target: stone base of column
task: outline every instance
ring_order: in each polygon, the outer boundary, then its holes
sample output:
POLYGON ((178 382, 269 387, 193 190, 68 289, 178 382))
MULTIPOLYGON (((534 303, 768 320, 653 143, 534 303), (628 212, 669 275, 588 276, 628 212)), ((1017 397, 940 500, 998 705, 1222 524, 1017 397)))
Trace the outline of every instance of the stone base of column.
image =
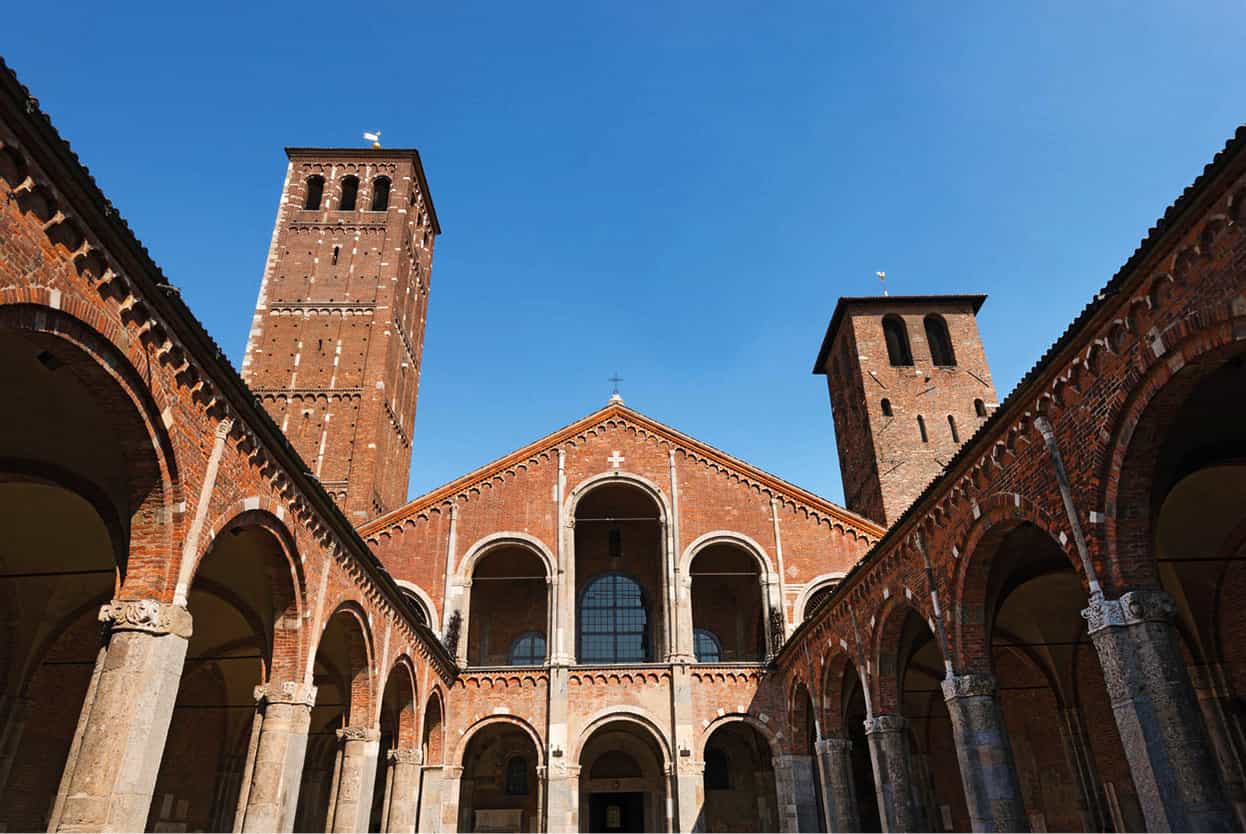
POLYGON ((311 713, 316 698, 316 687, 296 682, 287 682, 256 687, 255 696, 263 705, 259 740, 241 828, 245 832, 291 832, 294 827, 300 785, 306 754, 311 713))
POLYGON ((551 764, 547 772, 547 829, 550 834, 574 834, 579 831, 579 776, 580 770, 578 766, 551 764))
POLYGON ((1188 676, 1173 624, 1177 609, 1169 596, 1156 588, 1125 593, 1117 600, 1097 599, 1083 612, 1103 670, 1105 682, 1148 830, 1195 831, 1229 831, 1237 829, 1236 818, 1225 797, 1210 740, 1188 676))
POLYGON ((111 630, 86 703, 54 807, 49 828, 53 831, 144 831, 192 630, 192 617, 185 608, 149 600, 116 600, 102 607, 99 617, 111 630))
POLYGON ((815 744, 819 761, 825 817, 828 830, 832 832, 853 832, 861 830, 851 760, 852 741, 841 738, 824 738, 815 744))
POLYGON ((960 676, 950 676, 941 683, 951 720, 954 740, 972 828, 981 832, 1029 831, 1029 822, 1016 773, 1012 751, 997 699, 995 678, 988 674, 972 674, 960 676))
POLYGON ((870 750, 883 832, 908 832, 925 830, 927 826, 922 812, 915 802, 915 786, 908 737, 908 721, 900 715, 878 715, 864 721, 870 750))

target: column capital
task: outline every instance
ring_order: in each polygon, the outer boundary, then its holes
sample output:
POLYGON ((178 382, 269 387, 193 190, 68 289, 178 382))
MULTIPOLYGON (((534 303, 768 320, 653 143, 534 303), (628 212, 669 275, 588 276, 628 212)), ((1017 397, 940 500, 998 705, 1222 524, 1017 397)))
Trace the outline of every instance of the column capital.
POLYGON ((353 741, 378 741, 380 737, 380 733, 378 729, 370 727, 349 726, 336 730, 336 735, 338 739, 346 742, 353 741))
POLYGON ((308 708, 313 708, 318 691, 316 686, 297 681, 287 681, 283 682, 270 682, 266 684, 255 686, 253 695, 258 703, 298 705, 308 708))
POLYGON ((864 722, 865 731, 867 735, 900 732, 906 731, 909 725, 908 720, 901 715, 895 714, 884 714, 867 718, 864 722))
POLYGON ((387 760, 392 763, 397 764, 410 764, 417 765, 422 764, 423 758, 421 749, 405 748, 393 748, 387 752, 387 760))
POLYGON ((973 673, 964 675, 950 675, 942 681, 941 685, 945 701, 950 701, 961 698, 980 697, 993 697, 996 691, 997 685, 995 677, 988 673, 973 673))
POLYGON ((1139 589, 1124 593, 1117 600, 1093 599, 1082 614, 1088 623, 1088 633, 1092 635, 1106 628, 1129 626, 1145 622, 1173 623, 1176 615, 1176 606, 1170 595, 1159 589, 1139 589))
POLYGON ((815 742, 815 750, 819 753, 845 754, 851 751, 853 747, 851 740, 847 738, 831 737, 826 737, 815 742))
POLYGON ((137 631, 159 636, 171 634, 188 640, 192 634, 192 618, 186 607, 149 599, 125 600, 115 599, 103 605, 99 613, 99 621, 106 624, 113 632, 128 631, 137 631))
POLYGON ((446 765, 442 765, 442 773, 444 779, 460 779, 464 770, 463 766, 446 765))

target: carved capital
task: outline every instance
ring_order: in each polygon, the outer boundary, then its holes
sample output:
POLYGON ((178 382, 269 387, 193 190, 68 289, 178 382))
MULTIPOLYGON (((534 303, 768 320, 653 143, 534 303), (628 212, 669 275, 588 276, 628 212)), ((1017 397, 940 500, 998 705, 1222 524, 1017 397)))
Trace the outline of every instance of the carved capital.
POLYGON ((885 714, 867 718, 864 722, 865 731, 867 735, 895 732, 903 732, 907 730, 909 723, 903 716, 894 714, 885 714))
POLYGON ((171 634, 188 640, 192 634, 192 618, 186 607, 160 602, 153 599, 114 600, 102 606, 99 615, 99 621, 106 624, 113 632, 138 631, 160 636, 171 634))
POLYGON ((278 683, 272 682, 254 687, 254 696, 256 701, 260 703, 297 705, 309 708, 314 706, 317 693, 317 687, 297 681, 287 681, 278 683))
POLYGON ((947 677, 941 683, 945 701, 950 701, 954 699, 976 697, 991 697, 995 694, 997 685, 994 675, 983 673, 947 677))
POLYGON ((404 748, 395 748, 388 751, 387 755, 387 759, 390 763, 401 764, 419 765, 423 763, 422 751, 418 749, 404 748))
POLYGON ((218 439, 225 439, 232 429, 234 420, 231 418, 224 418, 217 426, 214 431, 214 436, 218 439))
POLYGON ((375 741, 379 740, 380 736, 379 730, 369 727, 348 726, 337 730, 336 735, 338 739, 345 742, 356 741, 375 741))
POLYGON ((828 737, 820 740, 815 743, 815 749, 820 754, 844 755, 850 752, 853 746, 851 740, 847 738, 828 737))
POLYGON ((1082 613, 1088 624, 1088 632, 1092 635, 1105 628, 1129 626, 1146 622, 1172 623, 1176 615, 1176 607, 1170 595, 1160 589, 1141 589, 1122 594, 1118 600, 1094 599, 1082 613))

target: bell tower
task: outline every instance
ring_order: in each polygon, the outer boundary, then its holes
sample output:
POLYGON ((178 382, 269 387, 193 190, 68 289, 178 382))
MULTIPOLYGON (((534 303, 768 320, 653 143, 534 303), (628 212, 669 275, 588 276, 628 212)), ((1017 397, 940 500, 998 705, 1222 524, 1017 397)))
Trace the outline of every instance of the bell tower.
POLYGON ((975 318, 986 295, 842 297, 836 306, 812 372, 827 376, 847 508, 887 526, 894 522, 946 466, 963 441, 968 439, 998 404, 975 318))
POLYGON ((310 148, 286 148, 289 163, 242 369, 243 377, 317 477, 356 526, 406 501, 434 243, 440 229, 417 150, 310 148))

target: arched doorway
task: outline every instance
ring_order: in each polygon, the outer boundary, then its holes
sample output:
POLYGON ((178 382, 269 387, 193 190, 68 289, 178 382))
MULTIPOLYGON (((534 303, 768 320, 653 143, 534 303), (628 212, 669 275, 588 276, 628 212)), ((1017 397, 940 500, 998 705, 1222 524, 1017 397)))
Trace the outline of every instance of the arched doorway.
POLYGON ((757 662, 765 657, 766 610, 759 563, 753 555, 738 545, 720 542, 708 546, 697 552, 691 562, 690 569, 694 656, 698 662, 757 662))
POLYGON ((320 832, 337 828, 335 818, 351 814, 357 830, 367 828, 367 814, 371 809, 370 796, 360 797, 359 785, 355 786, 353 801, 367 799, 367 811, 357 806, 348 807, 341 801, 343 777, 371 786, 374 773, 359 772, 357 764, 348 768, 346 746, 352 741, 346 733, 347 727, 366 731, 371 721, 372 692, 370 646, 364 626, 366 619, 350 606, 338 609, 329 619, 315 653, 313 679, 317 693, 311 716, 308 744, 300 786, 295 828, 296 832, 320 832))
POLYGON ((668 806, 667 759, 661 744, 651 730, 636 721, 622 718, 604 723, 596 729, 584 744, 580 753, 580 800, 579 817, 581 830, 591 832, 671 831, 671 811, 668 806))
MULTIPOLYGON (((0 328, 0 498, 0 699, 0 822, 10 830, 46 830, 101 646, 98 614, 125 580, 129 551, 141 535, 143 542, 168 548, 169 529, 157 521, 135 522, 142 512, 151 512, 151 519, 166 518, 160 464, 151 443, 150 425, 128 392, 103 364, 112 359, 121 370, 127 363, 101 345, 104 361, 59 335, 0 328)), ((56 311, 39 309, 42 320, 60 321, 56 311)), ((17 318, 22 308, 4 310, 4 321, 17 318)), ((81 329, 76 323, 65 321, 67 330, 81 329)))
MULTIPOLYGON (((277 621, 299 623, 295 578, 283 539, 290 540, 277 520, 259 512, 247 512, 228 523, 202 559, 189 590, 188 605, 194 624, 147 823, 149 831, 185 826, 188 830, 225 831, 233 829, 255 712, 254 688, 268 680, 274 656, 298 657, 297 631, 276 628, 277 621), (286 643, 289 651, 274 653, 274 643, 286 643)), ((278 679, 291 679, 297 670, 285 667, 278 679)))
POLYGON ((660 509, 651 496, 631 483, 611 483, 594 488, 575 505, 575 576, 577 645, 575 654, 579 663, 606 664, 652 662, 665 659, 668 645, 665 553, 660 509))
MULTIPOLYGON (((908 820, 920 830, 970 830, 970 824, 953 736, 952 725, 941 686, 945 674, 944 659, 934 635, 925 619, 914 608, 896 602, 885 612, 879 635, 879 715, 900 715, 904 718, 902 734, 907 747, 900 753, 908 757, 907 786, 898 781, 888 787, 888 793, 908 788, 908 796, 893 798, 896 809, 879 809, 896 813, 898 820, 908 820), (898 807, 906 801, 910 805, 911 817, 898 807)), ((897 752, 894 748, 883 750, 884 736, 870 738, 877 760, 883 760, 897 752)))
POLYGON ((497 720, 479 728, 470 738, 464 752, 459 794, 459 813, 458 830, 462 832, 493 831, 543 831, 541 785, 538 777, 539 753, 529 731, 511 721, 497 720))
POLYGON ((417 733, 415 709, 416 688, 414 674, 409 660, 403 657, 391 669, 382 697, 379 729, 380 733, 377 771, 368 830, 376 832, 406 829, 406 825, 415 826, 418 797, 417 733))
POLYGON ((982 604, 983 623, 960 623, 962 648, 982 642, 983 651, 966 651, 970 671, 992 673, 1026 813, 1033 827, 1051 830, 1142 830, 1145 825, 1098 661, 1082 612, 1088 599, 1085 583, 1060 543, 1024 513, 995 520, 987 515, 982 533, 968 551, 961 609, 982 604))
POLYGON ((546 662, 547 650, 549 579, 544 560, 528 546, 507 543, 490 548, 475 561, 472 572, 468 618, 467 661, 469 666, 540 666, 546 662))
POLYGON ((703 755, 704 765, 703 783, 704 793, 700 830, 709 832, 742 831, 774 832, 779 830, 779 813, 772 751, 766 738, 747 721, 729 721, 716 728, 707 739, 703 755))

